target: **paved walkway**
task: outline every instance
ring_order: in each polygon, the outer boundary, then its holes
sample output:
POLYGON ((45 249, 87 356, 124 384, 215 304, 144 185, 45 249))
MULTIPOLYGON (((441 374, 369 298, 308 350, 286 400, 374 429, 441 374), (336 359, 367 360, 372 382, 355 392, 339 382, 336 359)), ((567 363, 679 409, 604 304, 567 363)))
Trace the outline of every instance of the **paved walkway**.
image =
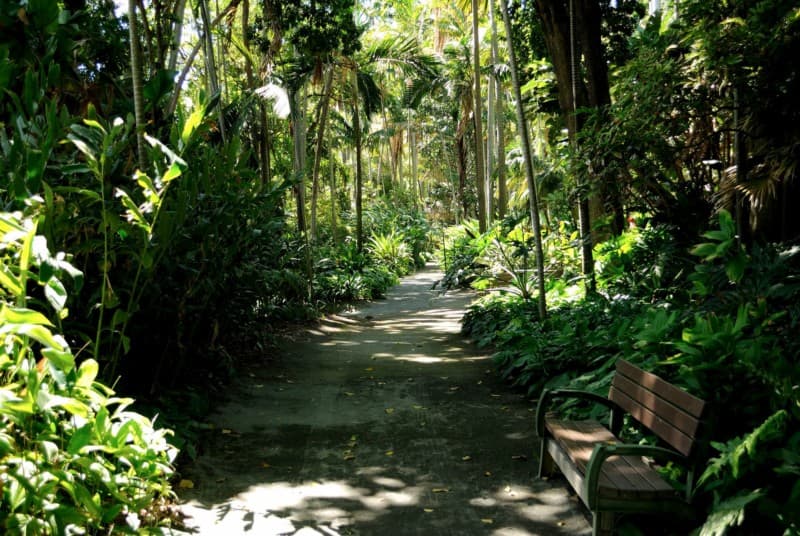
POLYGON ((193 482, 195 488, 179 490, 188 527, 198 534, 311 535, 439 536, 565 534, 590 534, 590 530, 575 498, 568 495, 562 482, 545 482, 535 479, 537 449, 532 405, 499 381, 487 356, 461 338, 459 321, 472 296, 465 291, 441 295, 429 289, 441 274, 430 268, 406 278, 382 300, 334 317, 284 343, 279 354, 245 376, 231 400, 210 417, 217 430, 202 456, 191 466, 182 468, 184 478, 193 482))

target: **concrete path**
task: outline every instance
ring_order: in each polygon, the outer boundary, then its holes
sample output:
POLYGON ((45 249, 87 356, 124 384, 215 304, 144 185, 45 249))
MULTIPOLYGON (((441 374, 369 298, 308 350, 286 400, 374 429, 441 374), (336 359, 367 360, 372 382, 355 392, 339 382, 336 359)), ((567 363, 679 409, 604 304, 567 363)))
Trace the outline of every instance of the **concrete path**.
POLYGON ((574 498, 568 494, 562 482, 545 482, 535 479, 537 449, 532 405, 499 381, 488 357, 459 336, 460 318, 473 295, 466 292, 439 294, 429 289, 442 274, 430 269, 406 278, 382 300, 334 317, 284 343, 280 353, 246 375, 231 400, 210 417, 216 430, 202 457, 181 472, 195 487, 179 490, 189 530, 202 535, 323 535, 430 536, 590 534, 590 529, 574 498))

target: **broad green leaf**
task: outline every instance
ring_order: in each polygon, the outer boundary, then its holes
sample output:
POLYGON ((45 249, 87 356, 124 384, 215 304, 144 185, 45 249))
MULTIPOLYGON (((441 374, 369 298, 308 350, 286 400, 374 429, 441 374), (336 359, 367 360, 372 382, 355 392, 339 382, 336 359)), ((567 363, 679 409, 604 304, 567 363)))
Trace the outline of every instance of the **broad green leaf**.
POLYGON ((166 184, 175 179, 179 177, 182 173, 180 166, 176 163, 173 163, 163 176, 162 176, 161 180, 166 184))
POLYGON ((17 297, 23 294, 23 291, 21 281, 10 271, 9 267, 0 264, 0 284, 7 289, 12 296, 17 297))
POLYGON ((4 323, 23 324, 29 324, 49 326, 53 326, 49 319, 39 312, 24 308, 17 308, 5 306, 0 311, 0 321, 4 323))
POLYGON ((0 335, 11 333, 27 336, 32 338, 46 347, 62 350, 66 348, 64 344, 57 339, 50 330, 45 327, 40 325, 20 324, 5 324, 0 327, 0 335))
POLYGON ((70 351, 63 351, 52 348, 44 348, 41 352, 44 357, 46 358, 58 368, 63 371, 67 372, 73 369, 75 364, 75 360, 74 357, 70 351))
POLYGON ((130 221, 145 229, 149 233, 151 232, 151 228, 144 215, 136 204, 124 190, 117 188, 115 192, 117 197, 119 197, 127 210, 126 212, 130 221))
POLYGON ((181 140, 185 148, 197 128, 202 122, 205 114, 204 115, 205 110, 203 108, 199 108, 194 110, 187 119, 182 130, 181 140))
POLYGON ((84 118, 83 123, 88 126, 99 130, 105 135, 107 132, 103 126, 98 122, 95 120, 89 119, 85 119, 84 118))
POLYGON ((86 388, 90 387, 98 375, 99 367, 98 363, 93 359, 85 359, 80 365, 78 371, 76 383, 77 386, 86 388))
POLYGON ((60 312, 65 306, 67 299, 67 292, 61 281, 56 278, 50 278, 47 282, 44 288, 45 297, 56 312, 60 312))

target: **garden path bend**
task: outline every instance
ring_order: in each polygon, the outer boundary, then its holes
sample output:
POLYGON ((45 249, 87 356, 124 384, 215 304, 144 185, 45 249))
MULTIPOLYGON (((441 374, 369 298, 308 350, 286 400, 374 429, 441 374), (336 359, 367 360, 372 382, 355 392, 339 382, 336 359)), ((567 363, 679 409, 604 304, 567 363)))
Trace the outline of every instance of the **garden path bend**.
POLYGON ((324 535, 429 536, 591 534, 576 499, 561 486, 535 479, 537 461, 532 405, 499 381, 488 356, 460 336, 460 319, 474 294, 465 291, 441 293, 431 289, 441 273, 431 267, 405 278, 382 299, 350 312, 332 316, 281 344, 277 356, 243 374, 237 392, 210 417, 215 429, 203 455, 183 470, 182 478, 195 484, 193 488, 179 490, 188 530, 201 535, 324 535))

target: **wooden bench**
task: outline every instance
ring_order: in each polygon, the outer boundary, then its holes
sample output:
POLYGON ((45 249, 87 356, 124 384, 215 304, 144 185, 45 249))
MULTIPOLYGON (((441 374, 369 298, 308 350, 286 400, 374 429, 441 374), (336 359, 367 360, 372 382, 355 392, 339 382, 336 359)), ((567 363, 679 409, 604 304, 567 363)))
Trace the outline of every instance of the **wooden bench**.
POLYGON ((571 390, 544 390, 538 404, 536 414, 536 429, 541 441, 539 478, 550 474, 556 464, 593 516, 593 535, 613 533, 615 513, 673 513, 690 514, 689 506, 694 482, 694 450, 705 402, 691 395, 651 373, 643 370, 622 359, 618 359, 608 398, 587 392, 571 390), (610 422, 607 428, 595 420, 581 421, 562 420, 547 410, 552 401, 559 398, 578 398, 601 404, 610 409, 610 422), (618 439, 624 413, 628 413, 636 421, 657 436, 669 447, 627 444, 618 439), (651 464, 651 460, 677 462, 686 466, 687 474, 684 493, 680 493, 664 480, 651 464))

